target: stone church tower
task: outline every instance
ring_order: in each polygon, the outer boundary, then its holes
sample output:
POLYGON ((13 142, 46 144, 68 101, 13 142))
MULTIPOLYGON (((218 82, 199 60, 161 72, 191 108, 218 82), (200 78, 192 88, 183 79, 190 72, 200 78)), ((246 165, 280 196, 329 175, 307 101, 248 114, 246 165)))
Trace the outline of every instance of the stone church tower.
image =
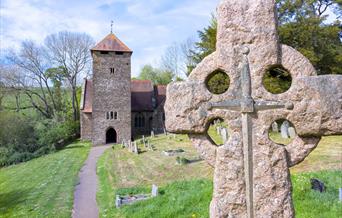
POLYGON ((93 78, 92 85, 93 89, 92 116, 92 141, 94 145, 99 145, 109 143, 121 143, 122 140, 131 140, 131 59, 132 51, 112 33, 106 37, 91 50, 93 61, 93 78))
POLYGON ((164 105, 166 97, 166 86, 162 85, 154 85, 150 80, 131 80, 131 59, 132 51, 121 41, 113 34, 111 33, 95 46, 91 51, 93 62, 93 78, 89 79, 85 79, 82 89, 80 108, 81 140, 91 140, 93 145, 114 144, 133 139, 143 135, 147 136, 153 131, 154 134, 164 133, 165 121, 164 105))

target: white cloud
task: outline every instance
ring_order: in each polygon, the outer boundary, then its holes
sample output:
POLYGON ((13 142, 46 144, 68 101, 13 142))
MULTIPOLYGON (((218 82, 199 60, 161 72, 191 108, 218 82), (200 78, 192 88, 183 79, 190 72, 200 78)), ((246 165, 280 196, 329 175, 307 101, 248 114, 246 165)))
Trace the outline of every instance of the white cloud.
POLYGON ((219 0, 163 0, 100 0, 96 1, 90 0, 15 0, 1 0, 1 7, 0 9, 1 21, 0 31, 1 49, 12 48, 18 48, 22 40, 31 39, 38 42, 42 42, 47 35, 64 30, 79 32, 86 32, 94 37, 95 41, 99 41, 109 33, 110 29, 110 20, 115 19, 115 32, 121 40, 127 44, 134 52, 132 63, 132 67, 133 75, 137 75, 142 65, 150 63, 156 63, 165 50, 165 48, 175 42, 180 42, 193 35, 200 29, 207 25, 211 12, 213 12, 219 0))

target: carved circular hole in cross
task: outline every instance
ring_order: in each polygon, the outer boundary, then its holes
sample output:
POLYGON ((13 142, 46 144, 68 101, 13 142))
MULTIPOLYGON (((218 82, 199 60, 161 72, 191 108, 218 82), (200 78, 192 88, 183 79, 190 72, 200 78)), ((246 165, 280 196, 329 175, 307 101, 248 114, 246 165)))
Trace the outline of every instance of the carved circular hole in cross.
POLYGON ((207 132, 208 135, 212 141, 213 142, 218 146, 222 146, 229 138, 229 130, 228 126, 224 121, 224 120, 220 118, 215 118, 217 119, 213 119, 209 124, 209 126, 207 132))
POLYGON ((275 65, 270 67, 266 70, 266 71, 263 77, 263 85, 267 91, 273 94, 280 94, 285 92, 289 90, 292 84, 292 79, 291 75, 288 70, 286 70, 283 66, 279 65, 275 65))
POLYGON ((270 140, 278 144, 287 145, 291 143, 297 135, 296 132, 294 125, 289 121, 285 119, 279 119, 272 123, 270 127, 268 132, 270 140))
POLYGON ((230 79, 229 77, 223 70, 219 69, 211 73, 206 79, 205 83, 208 90, 212 93, 217 95, 225 93, 229 88, 230 84, 230 79))

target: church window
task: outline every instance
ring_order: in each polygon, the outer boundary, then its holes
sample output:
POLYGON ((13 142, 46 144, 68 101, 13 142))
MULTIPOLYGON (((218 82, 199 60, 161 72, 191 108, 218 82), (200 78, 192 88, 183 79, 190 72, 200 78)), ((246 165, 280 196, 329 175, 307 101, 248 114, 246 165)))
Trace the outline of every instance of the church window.
POLYGON ((134 126, 137 128, 140 128, 145 127, 145 117, 141 114, 137 114, 135 117, 135 122, 134 126))
POLYGON ((115 52, 116 55, 123 55, 125 53, 121 52, 115 52))
POLYGON ((109 112, 107 112, 106 115, 106 119, 109 120, 110 114, 109 116, 109 112))
POLYGON ((118 118, 118 113, 116 112, 114 112, 114 119, 117 120, 118 118))
POLYGON ((113 119, 114 117, 114 113, 112 112, 110 112, 110 119, 113 119))
POLYGON ((138 125, 138 117, 136 115, 134 125, 137 129, 138 125))
POLYGON ((109 54, 109 52, 107 51, 102 51, 99 53, 104 54, 109 54))
POLYGON ((110 74, 114 74, 115 72, 115 68, 110 68, 110 74))

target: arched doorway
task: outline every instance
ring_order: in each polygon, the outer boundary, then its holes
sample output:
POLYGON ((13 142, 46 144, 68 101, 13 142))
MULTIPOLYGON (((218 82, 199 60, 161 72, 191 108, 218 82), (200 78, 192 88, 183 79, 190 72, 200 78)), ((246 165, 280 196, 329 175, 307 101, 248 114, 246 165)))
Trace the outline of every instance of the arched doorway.
POLYGON ((117 143, 117 135, 116 131, 112 128, 109 128, 106 133, 106 144, 115 143, 117 143))

